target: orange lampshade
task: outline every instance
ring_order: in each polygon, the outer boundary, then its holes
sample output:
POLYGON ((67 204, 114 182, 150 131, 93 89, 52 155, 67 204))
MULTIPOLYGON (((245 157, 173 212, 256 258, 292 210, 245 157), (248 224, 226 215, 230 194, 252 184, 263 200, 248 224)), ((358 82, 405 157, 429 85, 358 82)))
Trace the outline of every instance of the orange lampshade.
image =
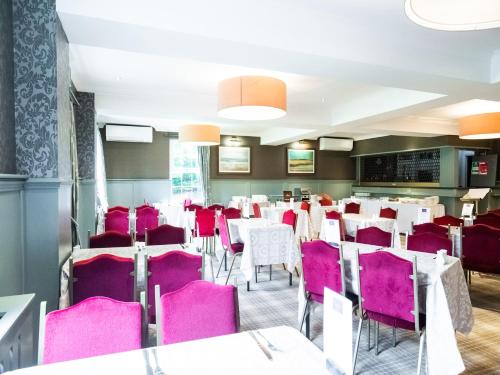
POLYGON ((179 134, 179 141, 193 143, 197 145, 204 146, 216 145, 220 144, 220 128, 214 125, 200 124, 194 124, 192 125, 184 125, 180 127, 179 134))
POLYGON ((228 79, 219 83, 218 92, 218 114, 222 117, 239 120, 264 120, 275 119, 286 115, 287 103, 286 84, 282 81, 276 78, 260 76, 242 76, 228 79))
POLYGON ((473 115, 459 119, 459 137, 462 139, 487 139, 500 138, 500 112, 494 112, 492 113, 488 113, 473 115))

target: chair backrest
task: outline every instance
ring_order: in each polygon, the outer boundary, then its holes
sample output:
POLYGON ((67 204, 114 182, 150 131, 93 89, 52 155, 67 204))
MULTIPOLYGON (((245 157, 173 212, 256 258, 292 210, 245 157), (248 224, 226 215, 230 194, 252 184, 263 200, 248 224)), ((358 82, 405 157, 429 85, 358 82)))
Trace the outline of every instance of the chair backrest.
POLYGON ((185 233, 184 228, 177 227, 166 224, 164 224, 152 229, 148 229, 146 232, 146 245, 160 245, 177 244, 181 244, 185 243, 185 233))
POLYGON ((341 213, 337 212, 339 211, 332 211, 334 210, 325 212, 325 216, 327 219, 340 220, 342 218, 341 213))
POLYGON ((47 364, 133 350, 141 348, 142 332, 142 306, 136 302, 123 302, 104 297, 91 297, 75 305, 65 309, 53 311, 45 315, 46 302, 41 303, 39 349, 38 364, 47 364))
POLYGON ((125 234, 115 231, 110 231, 97 235, 89 237, 89 248, 99 248, 122 247, 130 247, 133 243, 132 238, 129 234, 125 234))
POLYGON ((70 260, 70 285, 73 305, 90 297, 98 296, 102 296, 125 302, 132 302, 136 299, 134 297, 135 277, 135 263, 133 259, 120 257, 109 254, 101 254, 92 258, 76 262, 73 264, 70 260))
POLYGON ((160 285, 162 293, 170 293, 183 287, 188 283, 195 280, 201 280, 202 262, 202 256, 189 254, 183 251, 171 251, 156 257, 148 257, 148 271, 150 274, 148 277, 148 301, 151 307, 148 310, 149 323, 155 323, 155 308, 154 291, 155 285, 160 285))
POLYGON ((222 205, 219 204, 216 204, 206 207, 211 210, 220 211, 224 210, 225 207, 222 205))
POLYGON ((228 209, 223 209, 221 213, 225 216, 227 220, 232 219, 237 219, 241 218, 241 210, 240 210, 236 208, 226 208, 228 209))
POLYGON ((310 210, 310 203, 309 203, 305 201, 304 200, 301 204, 300 208, 303 210, 307 211, 309 214, 310 210))
POLYGON ((114 231, 125 234, 129 233, 129 216, 128 212, 124 212, 117 210, 106 213, 104 220, 104 228, 105 232, 114 231))
POLYGON ((128 207, 120 206, 115 206, 113 207, 109 207, 107 210, 108 214, 110 212, 116 211, 119 211, 129 213, 129 209, 128 207))
POLYGON ((319 200, 319 204, 322 206, 331 206, 333 205, 333 201, 325 198, 319 200))
POLYGON ((338 248, 334 247, 323 241, 319 240, 313 240, 315 241, 305 242, 301 245, 304 286, 305 291, 309 293, 310 297, 314 300, 321 303, 323 302, 324 288, 325 286, 340 294, 345 294, 344 276, 343 261, 341 252, 338 248))
POLYGON ((203 209, 203 206, 195 204, 190 204, 186 206, 185 209, 189 211, 197 211, 203 209))
POLYGON ((135 208, 135 211, 141 210, 145 208, 149 208, 154 206, 149 205, 151 204, 146 203, 144 204, 143 204, 135 208))
POLYGON ((415 324, 415 330, 419 332, 419 316, 417 275, 416 274, 416 256, 413 262, 384 251, 377 251, 370 253, 358 255, 359 291, 360 308, 364 309, 369 317, 393 325, 395 319, 415 324))
POLYGON ((392 233, 384 231, 377 227, 367 227, 369 228, 358 229, 356 233, 356 237, 355 242, 360 243, 373 245, 385 247, 392 247, 392 233))
POLYGON ((181 289, 170 293, 160 295, 161 288, 155 287, 157 303, 157 339, 158 345, 168 344, 206 338, 236 333, 239 331, 239 312, 237 288, 231 285, 219 285, 209 282, 200 280, 191 282, 181 289))
POLYGON ((463 228, 462 251, 462 263, 464 268, 475 271, 496 274, 500 274, 500 229, 481 224, 477 224, 463 228))
POLYGON ((350 202, 345 205, 345 209, 344 212, 346 213, 359 214, 360 212, 360 204, 354 202, 350 202))
POLYGON ((419 234, 429 232, 437 234, 446 237, 448 237, 448 228, 438 225, 434 223, 425 223, 421 224, 415 225, 413 227, 413 234, 419 234))
POLYGON ((407 249, 417 251, 431 253, 438 253, 436 252, 443 249, 446 250, 448 255, 453 255, 453 244, 452 240, 436 233, 428 232, 418 234, 414 235, 409 235, 407 239, 407 249))
POLYGON ((445 226, 449 226, 447 225, 453 226, 457 226, 464 225, 464 220, 450 215, 445 215, 440 217, 436 217, 433 219, 433 223, 438 225, 445 226))
POLYGON ((211 237, 215 235, 215 211, 208 209, 201 209, 196 211, 195 215, 196 213, 195 220, 196 226, 197 236, 206 236, 211 237))
POLYGON ((497 215, 500 215, 500 208, 496 209, 494 209, 487 212, 492 213, 493 213, 497 215))
POLYGON ((158 227, 159 215, 159 210, 152 207, 145 207, 136 212, 136 239, 139 241, 143 241, 145 237, 145 233, 146 229, 154 229, 158 227))
POLYGON ((260 205, 257 203, 252 203, 253 213, 254 211, 254 217, 257 218, 261 218, 262 216, 260 208, 260 205))
POLYGON ((192 204, 192 200, 188 198, 186 198, 185 200, 184 198, 183 205, 184 209, 185 209, 192 204))
POLYGON ((481 224, 500 229, 500 216, 494 213, 485 213, 487 214, 477 215, 477 216, 474 220, 474 224, 481 224))
POLYGON ((226 250, 231 250, 231 243, 229 230, 226 216, 222 213, 217 219, 218 221, 219 233, 221 241, 222 247, 226 250))
POLYGON ((292 226, 294 231, 295 231, 296 224, 297 218, 297 214, 291 209, 284 212, 282 222, 283 224, 287 224, 292 226))
POLYGON ((395 210, 389 207, 385 207, 387 208, 381 208, 379 213, 379 217, 384 218, 392 219, 396 219, 397 217, 397 210, 395 210))

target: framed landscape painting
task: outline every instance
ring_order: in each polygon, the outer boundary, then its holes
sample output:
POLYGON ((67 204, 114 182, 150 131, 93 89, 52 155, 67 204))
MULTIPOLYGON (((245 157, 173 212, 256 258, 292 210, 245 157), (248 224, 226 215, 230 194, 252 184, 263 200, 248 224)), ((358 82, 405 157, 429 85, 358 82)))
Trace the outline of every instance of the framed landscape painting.
POLYGON ((315 150, 307 150, 287 149, 287 174, 315 174, 315 150))
POLYGON ((218 151, 218 174, 251 174, 251 151, 250 147, 235 147, 219 146, 218 151))

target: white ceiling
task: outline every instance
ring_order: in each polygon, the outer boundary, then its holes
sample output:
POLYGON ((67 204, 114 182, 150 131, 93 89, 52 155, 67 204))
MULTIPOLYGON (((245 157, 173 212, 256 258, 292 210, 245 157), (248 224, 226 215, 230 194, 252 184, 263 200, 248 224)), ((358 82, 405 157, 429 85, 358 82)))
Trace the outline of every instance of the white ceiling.
POLYGON ((277 144, 324 135, 350 136, 359 139, 392 134, 428 136, 457 133, 456 119, 464 113, 499 110, 500 94, 500 29, 471 32, 445 32, 426 29, 412 23, 404 14, 404 0, 210 0, 144 0, 140 2, 129 0, 57 0, 58 12, 70 43, 70 58, 73 80, 78 90, 95 92, 98 121, 105 122, 153 125, 157 130, 176 131, 179 125, 191 122, 208 122, 220 125, 223 133, 260 136, 263 144, 277 144), (217 83, 222 79, 243 74, 269 75, 285 80, 288 90, 288 113, 283 119, 264 122, 230 121, 217 117, 217 83))

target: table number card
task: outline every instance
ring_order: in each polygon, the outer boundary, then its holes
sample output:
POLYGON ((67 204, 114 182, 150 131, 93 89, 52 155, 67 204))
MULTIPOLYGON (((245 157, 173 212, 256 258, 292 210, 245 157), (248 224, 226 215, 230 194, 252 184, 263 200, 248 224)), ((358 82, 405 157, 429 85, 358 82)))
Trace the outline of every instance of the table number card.
POLYGON ((339 220, 329 219, 324 219, 322 223, 322 227, 321 231, 323 235, 322 241, 323 240, 338 247, 341 242, 340 231, 340 224, 339 220))
POLYGON ((327 370, 332 374, 339 375, 343 374, 352 375, 352 301, 326 287, 324 289, 324 327, 323 331, 324 339, 324 352, 327 370))
POLYGON ((417 220, 417 224, 419 224, 428 223, 432 221, 431 218, 431 209, 426 207, 420 207, 419 209, 418 207, 417 220))

